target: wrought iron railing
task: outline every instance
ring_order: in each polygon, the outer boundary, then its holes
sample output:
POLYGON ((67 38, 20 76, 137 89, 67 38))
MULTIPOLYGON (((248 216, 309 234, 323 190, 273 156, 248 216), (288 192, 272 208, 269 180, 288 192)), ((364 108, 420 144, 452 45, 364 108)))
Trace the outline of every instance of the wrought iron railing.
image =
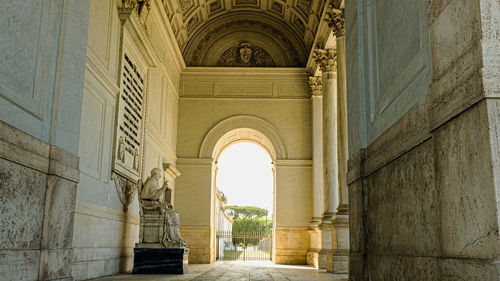
POLYGON ((234 261, 241 260, 239 261, 256 260, 271 260, 272 256, 272 232, 262 232, 256 231, 242 232, 222 231, 218 231, 216 237, 217 260, 226 261, 234 261))

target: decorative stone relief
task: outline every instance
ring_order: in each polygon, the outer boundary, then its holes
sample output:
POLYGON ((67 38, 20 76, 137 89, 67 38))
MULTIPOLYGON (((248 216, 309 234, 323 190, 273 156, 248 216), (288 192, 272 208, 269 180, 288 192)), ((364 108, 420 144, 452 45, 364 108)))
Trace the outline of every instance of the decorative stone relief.
POLYGON ((194 1, 192 0, 179 0, 179 4, 181 8, 183 14, 186 14, 194 5, 194 1))
POLYGON ((345 36, 345 19, 344 10, 332 8, 326 13, 327 17, 325 19, 328 25, 336 36, 339 37, 345 36))
MULTIPOLYGON (((286 27, 293 31, 306 49, 310 49, 312 45, 319 24, 318 22, 324 6, 329 2, 318 0, 300 0, 288 2, 279 0, 234 0, 230 1, 212 0, 208 1, 198 0, 162 0, 162 5, 169 19, 177 39, 177 43, 184 55, 187 43, 193 40, 194 36, 199 36, 200 29, 222 15, 231 15, 235 20, 239 18, 239 12, 255 12, 276 19, 280 23, 284 23, 286 27), (307 30, 311 32, 304 32, 307 30)), ((192 58, 184 57, 185 61, 192 58)), ((295 38, 288 38, 294 41, 295 38)))
POLYGON ((219 59, 218 66, 241 67, 271 67, 275 65, 273 60, 271 56, 263 49, 258 47, 254 47, 251 43, 245 42, 242 42, 239 47, 232 47, 224 52, 219 59))
POLYGON ((316 48, 314 51, 313 55, 316 61, 320 66, 321 70, 324 72, 335 72, 337 68, 337 64, 336 53, 334 49, 322 49, 316 48))
POLYGON ((297 7, 304 15, 308 15, 311 5, 312 0, 298 0, 297 3, 297 7))
MULTIPOLYGON (((260 32, 268 35, 282 42, 283 46, 289 46, 286 51, 287 65, 279 65, 291 67, 300 66, 305 62, 306 58, 300 55, 298 51, 294 48, 294 44, 290 40, 282 31, 275 27, 262 22, 250 20, 236 20, 220 25, 206 33, 206 35, 195 45, 188 46, 184 53, 186 63, 190 66, 202 66, 204 63, 202 58, 206 57, 213 43, 220 38, 221 34, 230 30, 238 31, 243 30, 250 30, 253 32, 260 32), (192 52, 189 58, 185 57, 192 52)), ((241 46, 228 49, 221 57, 222 61, 219 60, 220 66, 228 65, 223 62, 232 62, 237 66, 241 66, 235 62, 241 60, 240 52, 241 46)), ((254 56, 261 66, 275 66, 274 59, 272 65, 265 64, 270 62, 269 58, 271 58, 265 50, 256 47, 252 47, 254 56)))
POLYGON ((122 0, 122 4, 121 11, 123 13, 130 13, 135 10, 139 16, 141 22, 144 24, 146 20, 150 10, 150 0, 122 0))
POLYGON ((138 149, 135 149, 134 151, 133 166, 134 170, 139 171, 139 153, 138 149))
POLYGON ((323 84, 322 81, 322 77, 316 76, 309 76, 308 79, 308 81, 312 96, 313 95, 322 95, 323 84))
POLYGON ((131 203, 133 200, 134 195, 136 190, 137 190, 137 184, 126 178, 116 173, 112 173, 111 179, 112 178, 113 179, 118 195, 120 201, 123 205, 123 211, 126 212, 128 211, 128 207, 131 203))
POLYGON ((122 136, 121 135, 119 139, 118 150, 117 157, 121 162, 125 162, 125 138, 122 136))

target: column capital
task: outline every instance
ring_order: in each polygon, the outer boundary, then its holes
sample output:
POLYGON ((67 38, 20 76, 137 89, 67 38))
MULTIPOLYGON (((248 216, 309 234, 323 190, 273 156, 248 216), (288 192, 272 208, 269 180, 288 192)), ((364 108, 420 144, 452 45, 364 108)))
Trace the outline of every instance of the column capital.
POLYGON ((335 72, 337 69, 336 51, 333 49, 322 49, 316 48, 313 54, 315 61, 319 64, 321 69, 323 73, 328 72, 335 72))
POLYGON ((321 96, 322 94, 322 90, 323 86, 322 78, 318 76, 309 76, 308 79, 308 81, 312 97, 313 96, 321 96))
POLYGON ((325 20, 336 36, 339 37, 345 36, 345 17, 344 10, 332 8, 326 13, 326 17, 325 20))

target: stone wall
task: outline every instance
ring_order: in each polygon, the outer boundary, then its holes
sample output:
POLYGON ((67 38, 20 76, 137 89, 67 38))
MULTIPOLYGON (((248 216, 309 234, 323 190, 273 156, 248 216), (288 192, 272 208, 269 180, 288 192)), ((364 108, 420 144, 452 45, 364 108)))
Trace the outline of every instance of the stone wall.
MULTIPOLYGON (((238 140, 253 140, 268 148, 276 165, 276 189, 275 193, 276 211, 276 249, 276 263, 305 263, 309 242, 307 229, 312 213, 312 201, 311 120, 310 101, 306 88, 305 69, 272 69, 188 68, 182 74, 180 90, 178 143, 178 169, 183 175, 177 182, 176 200, 184 231, 198 227, 214 228, 215 172, 215 159, 222 146, 238 140), (237 130, 244 128, 249 132, 239 136, 237 130), (233 132, 235 136, 228 136, 227 132, 233 132), (296 242, 305 238, 300 244, 296 242)), ((198 250, 203 257, 197 257, 196 252, 191 252, 191 260, 207 263, 216 259, 214 255, 215 235, 203 244, 211 249, 198 250)), ((186 239, 189 245, 200 245, 187 235, 186 239)))
MULTIPOLYGON (((370 127, 374 125, 366 114, 371 106, 369 98, 370 78, 369 60, 375 59, 366 43, 369 39, 366 28, 367 15, 374 6, 368 7, 366 3, 347 1, 346 6, 347 19, 349 126, 350 158, 348 175, 350 210, 350 280, 499 280, 498 270, 496 265, 500 251, 498 213, 499 167, 499 118, 498 103, 500 64, 498 60, 499 48, 500 11, 498 1, 483 0, 477 1, 452 0, 448 1, 410 1, 427 6, 426 13, 424 35, 429 37, 429 62, 431 77, 428 93, 421 95, 422 88, 407 87, 408 94, 421 97, 417 102, 408 103, 406 98, 397 98, 393 104, 404 109, 400 115, 393 115, 390 124, 379 136, 371 137, 370 127)), ((405 48, 404 40, 390 46, 397 53, 405 48)), ((395 37, 389 22, 381 32, 395 37)), ((395 79, 394 84, 401 82, 395 79)))
POLYGON ((0 280, 71 280, 71 270, 75 200, 79 178, 78 140, 87 38, 88 18, 88 1, 64 1, 54 2, 34 0, 4 4, 0 12, 2 57, 0 65, 0 244, 0 280))
MULTIPOLYGON (((158 1, 151 1, 150 10, 144 23, 136 19, 126 19, 135 22, 122 28, 121 16, 119 8, 122 1, 108 0, 91 0, 90 5, 90 18, 88 36, 88 46, 82 107, 82 121, 80 125, 80 142, 79 149, 81 173, 76 202, 74 241, 74 254, 72 262, 72 272, 75 280, 81 280, 123 272, 131 272, 133 265, 133 248, 139 237, 139 207, 136 193, 126 213, 111 175, 116 155, 117 104, 121 96, 120 90, 121 64, 124 51, 144 73, 145 103, 143 115, 144 121, 144 130, 142 140, 140 179, 144 182, 153 168, 163 168, 163 164, 176 164, 176 140, 179 72, 183 68, 164 24, 166 15, 163 8, 158 6, 158 1)), ((175 179, 164 173, 171 189, 175 189, 175 179)))

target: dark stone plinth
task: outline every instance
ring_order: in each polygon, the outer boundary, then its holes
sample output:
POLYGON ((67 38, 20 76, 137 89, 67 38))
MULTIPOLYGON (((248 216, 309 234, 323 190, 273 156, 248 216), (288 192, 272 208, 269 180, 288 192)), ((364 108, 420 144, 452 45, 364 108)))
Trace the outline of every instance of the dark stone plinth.
POLYGON ((138 274, 183 274, 187 272, 189 249, 185 248, 134 248, 134 264, 133 273, 138 274))

